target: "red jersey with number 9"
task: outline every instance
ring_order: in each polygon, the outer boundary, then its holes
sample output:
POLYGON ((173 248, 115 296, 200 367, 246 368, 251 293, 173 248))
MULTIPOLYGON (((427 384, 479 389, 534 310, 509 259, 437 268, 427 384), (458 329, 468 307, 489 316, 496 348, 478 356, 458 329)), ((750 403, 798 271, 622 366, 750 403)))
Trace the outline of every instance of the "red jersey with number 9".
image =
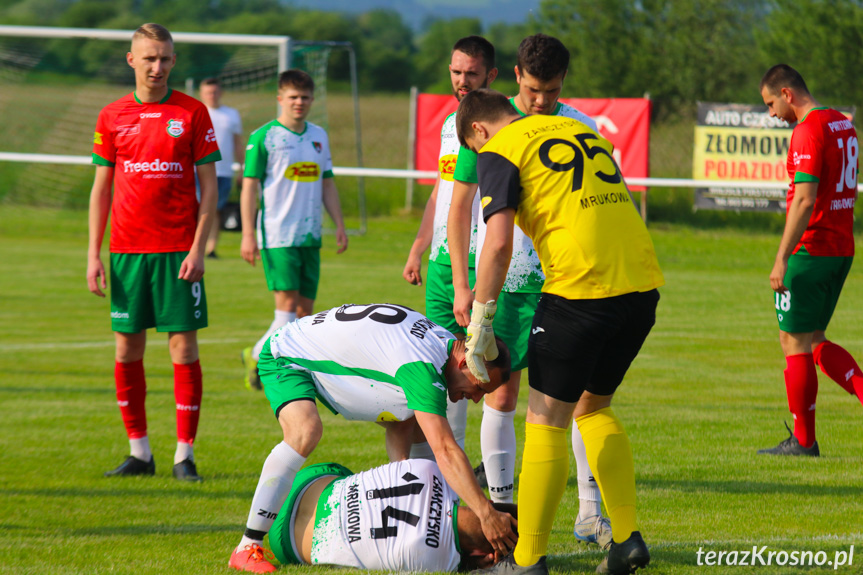
POLYGON ((809 254, 815 256, 854 256, 853 213, 857 192, 857 180, 859 147, 856 132, 850 120, 837 110, 826 108, 817 108, 810 111, 798 124, 793 131, 787 162, 787 169, 792 181, 787 197, 789 207, 794 196, 795 184, 803 182, 818 182, 817 198, 807 227, 794 253, 803 245, 809 254))
POLYGON ((103 108, 99 115, 94 136, 93 160, 95 164, 114 168, 114 188, 111 217, 110 253, 158 253, 188 251, 192 246, 197 225, 199 203, 196 197, 195 166, 221 159, 207 108, 195 98, 170 90, 164 99, 156 103, 141 103, 133 93, 103 108))

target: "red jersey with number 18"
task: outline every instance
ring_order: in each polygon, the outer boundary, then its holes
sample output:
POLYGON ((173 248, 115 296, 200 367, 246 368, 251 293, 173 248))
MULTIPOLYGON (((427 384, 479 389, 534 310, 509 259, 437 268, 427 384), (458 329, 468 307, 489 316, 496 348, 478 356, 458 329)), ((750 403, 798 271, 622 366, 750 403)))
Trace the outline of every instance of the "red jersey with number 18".
POLYGON ((158 253, 188 251, 194 241, 199 205, 196 195, 195 166, 221 159, 207 108, 200 101, 170 89, 164 99, 156 103, 141 103, 133 93, 103 108, 99 115, 94 136, 93 163, 114 168, 114 190, 111 217, 110 253, 158 253))
POLYGON ((854 256, 853 213, 857 192, 857 178, 859 147, 856 132, 850 120, 837 110, 826 108, 817 108, 810 111, 794 128, 787 160, 787 169, 792 181, 787 197, 789 207, 794 196, 795 184, 803 182, 818 182, 817 198, 807 227, 794 253, 803 245, 809 254, 815 256, 854 256))

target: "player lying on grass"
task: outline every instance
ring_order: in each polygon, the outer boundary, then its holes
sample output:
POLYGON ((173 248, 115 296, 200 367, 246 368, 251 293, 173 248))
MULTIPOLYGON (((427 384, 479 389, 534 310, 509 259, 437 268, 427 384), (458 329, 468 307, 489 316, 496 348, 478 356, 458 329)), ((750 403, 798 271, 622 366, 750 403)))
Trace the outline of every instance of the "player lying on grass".
MULTIPOLYGON (((288 497, 270 531, 270 543, 276 557, 284 564, 319 564, 398 572, 443 572, 489 566, 495 561, 493 548, 484 535, 479 518, 469 507, 458 507, 459 497, 446 481, 436 462, 419 459, 411 459, 385 465, 355 474, 337 463, 324 463, 307 467, 299 472, 288 497)), ((495 504, 496 508, 515 514, 517 508, 512 504, 495 504)))
POLYGON ((480 489, 465 453, 457 443, 446 418, 447 400, 472 399, 475 403, 509 379, 509 353, 503 341, 497 340, 497 359, 487 362, 489 381, 481 384, 466 366, 464 342, 410 308, 392 304, 346 305, 289 323, 276 331, 264 345, 258 367, 264 391, 284 433, 284 440, 273 449, 263 467, 242 540, 230 558, 230 566, 243 571, 270 572, 276 568, 264 558, 261 543, 291 489, 294 478, 322 437, 323 427, 315 403, 316 397, 333 412, 352 420, 377 422, 386 427, 387 454, 392 462, 407 459, 416 429, 420 429, 448 483, 480 519, 482 530, 496 552, 505 554, 516 542, 511 515, 496 511, 480 489))

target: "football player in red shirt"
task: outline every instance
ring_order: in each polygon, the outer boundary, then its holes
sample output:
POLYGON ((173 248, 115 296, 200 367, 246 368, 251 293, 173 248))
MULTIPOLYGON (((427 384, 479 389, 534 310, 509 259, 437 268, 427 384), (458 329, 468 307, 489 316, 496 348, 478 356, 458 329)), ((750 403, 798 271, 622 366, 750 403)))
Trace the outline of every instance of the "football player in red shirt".
POLYGON ((775 293, 775 307, 780 330, 780 340, 786 359, 785 381, 789 407, 794 417, 794 428, 789 437, 774 448, 758 450, 761 454, 818 456, 820 452, 815 436, 815 408, 818 384, 816 365, 845 390, 863 402, 863 373, 854 359, 845 349, 827 339, 825 333, 853 260, 853 210, 857 195, 857 177, 859 146, 856 132, 850 120, 838 111, 820 105, 811 95, 801 75, 788 65, 780 64, 769 69, 761 81, 761 94, 771 116, 780 118, 791 124, 795 123, 788 154, 787 169, 792 181, 787 196, 786 224, 770 277, 771 286, 775 293))
POLYGON ((196 435, 202 394, 202 381, 196 331, 207 326, 206 298, 203 281, 205 243, 215 215, 216 201, 215 161, 221 159, 207 108, 195 99, 168 88, 168 78, 176 60, 171 33, 161 25, 149 23, 135 30, 126 62, 135 70, 136 90, 100 111, 94 136, 93 161, 97 168, 90 199, 87 282, 91 293, 104 298, 106 275, 100 253, 109 212, 112 220, 110 245, 111 315, 116 342, 115 379, 118 403, 131 447, 131 456, 105 476, 153 475, 156 468, 148 440, 145 407, 146 384, 143 365, 147 327, 169 333, 169 351, 173 363, 178 441, 172 474, 178 479, 199 482, 192 446, 196 435), (195 169, 200 179, 201 201, 196 198, 195 169))

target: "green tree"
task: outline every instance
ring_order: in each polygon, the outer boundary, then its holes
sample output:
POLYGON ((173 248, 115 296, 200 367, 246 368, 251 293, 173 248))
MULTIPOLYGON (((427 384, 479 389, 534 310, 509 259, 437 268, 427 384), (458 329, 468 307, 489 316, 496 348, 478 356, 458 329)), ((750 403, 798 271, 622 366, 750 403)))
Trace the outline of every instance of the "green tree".
POLYGON ((548 33, 559 37, 572 51, 569 86, 575 86, 580 96, 597 97, 639 97, 648 92, 654 102, 655 114, 659 117, 690 112, 696 100, 724 101, 737 100, 751 101, 751 83, 756 80, 759 64, 753 35, 765 10, 763 0, 543 0, 537 20, 548 33))
POLYGON ((413 80, 413 57, 414 53, 413 34, 397 12, 389 10, 375 10, 360 15, 357 19, 359 35, 358 65, 361 85, 364 89, 392 91, 406 91, 413 80))
MULTIPOLYGON (((772 0, 766 16, 766 26, 756 35, 762 56, 761 74, 770 66, 779 63, 787 63, 800 71, 814 95, 825 105, 856 105, 863 102, 863 91, 858 80, 863 74, 863 8, 860 1, 852 0, 772 0)), ((757 83, 752 89, 757 95, 757 83)))

